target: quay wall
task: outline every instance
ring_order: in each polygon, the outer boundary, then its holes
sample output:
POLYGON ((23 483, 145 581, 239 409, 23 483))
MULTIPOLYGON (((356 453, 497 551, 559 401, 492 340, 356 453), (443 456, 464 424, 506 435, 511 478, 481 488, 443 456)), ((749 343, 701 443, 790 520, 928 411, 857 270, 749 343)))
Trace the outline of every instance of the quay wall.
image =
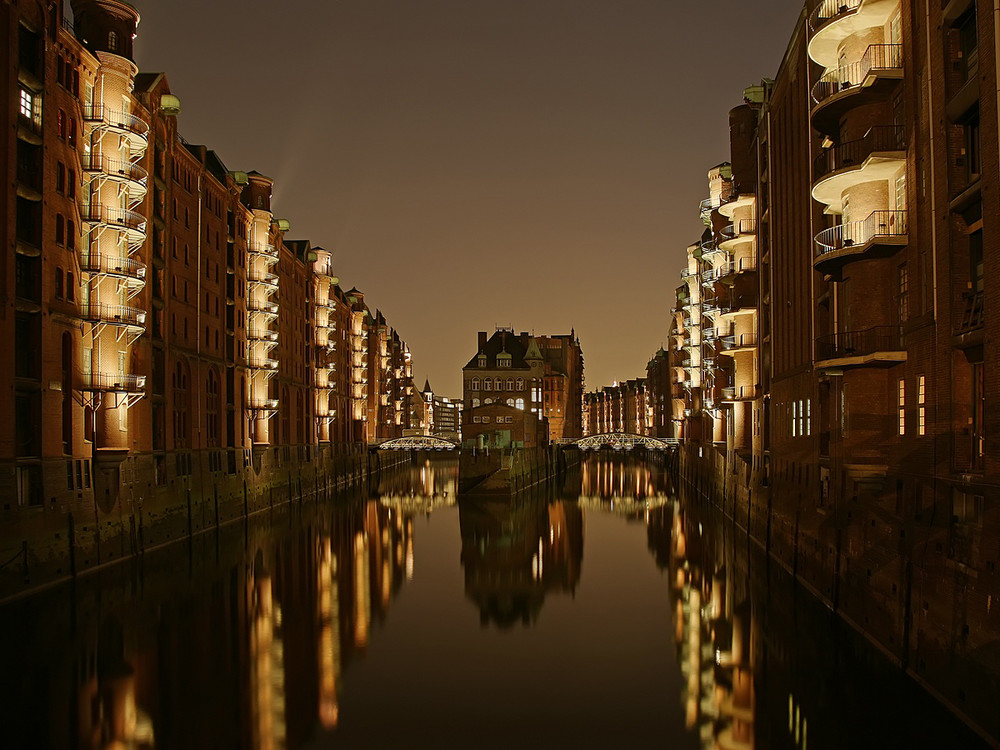
POLYGON ((52 584, 140 555, 147 551, 207 532, 302 498, 325 497, 363 486, 367 477, 410 461, 409 452, 391 453, 371 451, 362 443, 323 445, 294 445, 247 451, 197 450, 172 455, 134 454, 110 471, 96 463, 94 472, 80 473, 84 480, 77 484, 76 461, 55 460, 44 466, 46 486, 51 489, 43 504, 29 513, 4 508, 6 532, 0 542, 0 602, 35 591, 52 584))
POLYGON ((931 486, 912 488, 913 477, 863 477, 856 481, 830 483, 822 467, 778 464, 778 472, 755 471, 740 455, 716 445, 683 444, 677 457, 680 489, 698 501, 721 511, 733 526, 820 602, 864 636, 889 659, 996 746, 1000 747, 1000 618, 1000 588, 994 560, 1000 545, 1000 507, 995 496, 982 497, 975 528, 953 515, 951 492, 931 486))

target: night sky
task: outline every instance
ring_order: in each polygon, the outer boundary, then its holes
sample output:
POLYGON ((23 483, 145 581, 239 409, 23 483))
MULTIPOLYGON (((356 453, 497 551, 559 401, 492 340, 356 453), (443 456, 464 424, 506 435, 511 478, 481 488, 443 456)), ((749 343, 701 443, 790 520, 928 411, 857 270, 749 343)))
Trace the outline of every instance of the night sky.
POLYGON ((136 47, 137 63, 144 72, 163 71, 182 103, 180 130, 188 141, 213 147, 231 170, 257 170, 276 179, 275 215, 291 221, 290 239, 305 238, 332 251, 344 287, 358 286, 409 344, 415 360, 414 377, 448 396, 461 394, 461 368, 476 351, 476 332, 501 325, 548 334, 576 331, 583 345, 588 389, 643 375, 646 361, 664 340, 685 247, 701 233, 696 204, 707 192, 706 171, 728 157, 728 109, 740 104, 743 88, 775 73, 803 3, 797 0, 315 0, 132 0, 142 16, 136 47))

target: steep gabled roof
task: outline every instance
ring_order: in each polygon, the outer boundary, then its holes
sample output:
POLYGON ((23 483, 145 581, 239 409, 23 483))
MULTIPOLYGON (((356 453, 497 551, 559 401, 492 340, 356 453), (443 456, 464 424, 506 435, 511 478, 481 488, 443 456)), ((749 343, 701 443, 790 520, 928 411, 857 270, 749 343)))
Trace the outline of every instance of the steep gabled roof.
POLYGON ((525 360, 525 349, 519 339, 513 332, 505 330, 498 330, 488 339, 482 350, 472 357, 464 369, 479 369, 478 358, 480 354, 485 354, 487 358, 485 369, 498 369, 497 361, 498 355, 505 353, 510 356, 511 364, 509 369, 530 369, 525 360))

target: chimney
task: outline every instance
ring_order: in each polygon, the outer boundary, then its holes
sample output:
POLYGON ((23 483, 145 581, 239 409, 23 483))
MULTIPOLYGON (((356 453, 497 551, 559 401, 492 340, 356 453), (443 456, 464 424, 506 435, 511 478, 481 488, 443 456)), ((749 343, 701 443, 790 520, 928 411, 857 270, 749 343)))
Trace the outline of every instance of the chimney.
POLYGON ((478 334, 478 351, 482 352, 485 348, 487 341, 487 333, 484 331, 479 331, 478 334))

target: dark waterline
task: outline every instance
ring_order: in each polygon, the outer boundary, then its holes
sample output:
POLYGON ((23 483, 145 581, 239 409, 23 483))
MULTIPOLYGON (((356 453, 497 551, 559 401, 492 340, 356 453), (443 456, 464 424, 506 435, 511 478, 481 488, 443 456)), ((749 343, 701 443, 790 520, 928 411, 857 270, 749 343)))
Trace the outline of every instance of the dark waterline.
POLYGON ((173 747, 538 747, 977 748, 980 741, 865 641, 814 602, 716 513, 677 500, 659 470, 628 462, 591 459, 559 489, 514 501, 455 502, 456 464, 435 461, 386 478, 369 496, 293 503, 248 524, 207 535, 0 609, 3 747, 58 748, 173 747))

